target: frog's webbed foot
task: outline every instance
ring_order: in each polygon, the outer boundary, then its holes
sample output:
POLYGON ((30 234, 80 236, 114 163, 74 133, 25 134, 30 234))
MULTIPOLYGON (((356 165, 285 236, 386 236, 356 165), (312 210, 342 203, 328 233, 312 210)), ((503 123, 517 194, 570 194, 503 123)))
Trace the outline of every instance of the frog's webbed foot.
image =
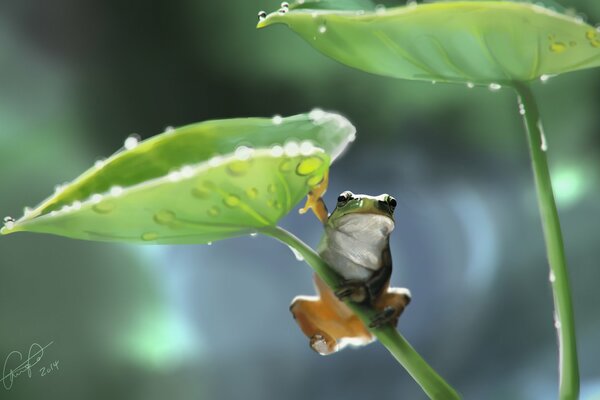
POLYGON ((369 324, 369 328, 380 328, 386 325, 390 324, 395 325, 398 317, 397 312, 395 308, 391 306, 386 306, 383 310, 377 313, 373 318, 369 324))
POLYGON ((313 212, 322 223, 325 224, 328 218, 328 212, 325 204, 322 198, 326 191, 328 186, 328 171, 326 171, 323 180, 318 184, 309 192, 307 196, 307 200, 303 208, 299 210, 299 214, 304 214, 311 209, 313 212))
POLYGON ((337 298, 342 301, 349 300, 356 303, 361 303, 368 299, 369 293, 366 284, 362 281, 346 280, 341 283, 338 288, 334 293, 337 298))

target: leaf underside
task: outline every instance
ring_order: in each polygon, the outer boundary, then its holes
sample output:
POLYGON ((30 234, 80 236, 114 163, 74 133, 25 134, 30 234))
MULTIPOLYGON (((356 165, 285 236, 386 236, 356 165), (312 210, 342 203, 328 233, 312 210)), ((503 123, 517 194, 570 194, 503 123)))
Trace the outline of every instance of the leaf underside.
POLYGON ((396 78, 487 85, 492 83, 507 84, 516 81, 530 81, 545 76, 600 66, 600 32, 580 19, 562 14, 538 5, 524 3, 495 1, 452 1, 438 3, 410 5, 377 12, 314 10, 293 10, 287 13, 273 13, 259 23, 258 28, 279 23, 285 24, 321 52, 347 65, 372 73, 396 78))
POLYGON ((138 144, 135 148, 119 152, 104 162, 91 168, 13 224, 2 229, 3 234, 21 231, 48 233, 79 239, 144 243, 203 243, 252 233, 261 227, 274 225, 296 205, 312 188, 323 180, 331 162, 354 137, 355 129, 347 120, 338 115, 316 110, 309 114, 285 118, 264 119, 259 118, 212 121, 187 126, 161 134, 138 144))

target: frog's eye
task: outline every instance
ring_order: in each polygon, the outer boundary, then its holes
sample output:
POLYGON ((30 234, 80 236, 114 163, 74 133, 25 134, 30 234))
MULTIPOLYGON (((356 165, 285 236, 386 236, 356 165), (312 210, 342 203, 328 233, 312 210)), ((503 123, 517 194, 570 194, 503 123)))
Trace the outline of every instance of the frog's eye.
POLYGON ((349 191, 345 191, 338 196, 337 202, 338 202, 337 206, 339 207, 343 207, 348 201, 352 199, 353 195, 353 193, 349 191))
POLYGON ((389 196, 386 196, 386 201, 389 206, 391 211, 393 212, 396 206, 397 206, 397 202, 395 198, 391 196, 387 195, 389 196))

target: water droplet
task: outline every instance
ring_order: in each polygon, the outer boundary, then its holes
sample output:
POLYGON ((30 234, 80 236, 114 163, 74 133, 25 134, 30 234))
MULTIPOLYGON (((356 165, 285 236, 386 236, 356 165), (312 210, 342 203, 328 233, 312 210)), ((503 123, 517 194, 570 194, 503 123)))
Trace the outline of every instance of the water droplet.
POLYGON ((431 82, 434 86, 437 82, 435 80, 432 80, 431 82))
POLYGON ((241 202, 241 201, 240 197, 236 196, 237 195, 230 194, 223 200, 224 204, 229 207, 237 207, 241 202))
POLYGON ((272 208, 279 209, 283 208, 282 207, 281 203, 277 200, 275 199, 271 199, 267 201, 267 205, 272 208))
POLYGON ((210 167, 216 167, 220 165, 222 163, 223 159, 221 156, 213 156, 208 162, 208 163, 210 167))
POLYGON ((245 192, 248 198, 253 199, 255 199, 258 195, 258 190, 255 188, 248 188, 245 192))
POLYGON ((211 241, 207 242, 208 247, 209 246, 212 246, 213 242, 211 241))
POLYGON ((192 188, 191 192, 192 196, 202 200, 208 199, 210 197, 211 191, 211 190, 204 185, 200 185, 193 188, 192 188))
POLYGON ((142 233, 141 239, 144 241, 151 241, 155 240, 160 236, 155 232, 147 232, 143 234, 142 233))
POLYGON ((471 89, 475 87, 474 83, 470 82, 468 82, 467 85, 468 88, 471 89))
POLYGON ((386 7, 384 5, 380 4, 378 4, 375 8, 375 12, 378 14, 384 13, 386 11, 386 7))
POLYGON ((168 176, 169 181, 174 182, 181 180, 182 176, 181 172, 179 171, 173 171, 169 173, 168 176))
POLYGON ((304 159, 298 164, 296 168, 296 172, 298 175, 305 176, 309 175, 313 173, 320 168, 323 164, 323 160, 318 157, 309 157, 304 159))
POLYGON ((123 188, 119 186, 113 186, 112 188, 111 186, 110 193, 111 195, 116 197, 120 196, 123 192, 123 188))
POLYGON ((312 188, 312 187, 316 186, 322 182, 324 178, 324 176, 322 175, 314 175, 307 180, 307 185, 312 188))
POLYGON ((409 8, 413 8, 417 6, 418 5, 417 1, 413 0, 408 0, 406 4, 407 7, 409 8))
POLYGON ((82 205, 83 204, 79 201, 74 201, 72 205, 72 209, 75 210, 80 210, 82 205))
POLYGON ((126 139, 124 143, 124 149, 129 150, 133 149, 138 146, 139 142, 140 142, 141 138, 139 135, 135 134, 130 134, 126 139))
POLYGON ((56 185, 54 188, 54 194, 57 195, 62 192, 64 191, 67 186, 67 184, 59 184, 61 185, 56 185))
POLYGON ((94 167, 98 169, 100 169, 104 167, 106 162, 106 160, 104 159, 99 159, 94 163, 94 167))
POLYGON ((111 212, 115 209, 115 203, 111 201, 104 201, 97 204, 96 204, 92 207, 93 211, 94 211, 100 214, 107 214, 111 212))
POLYGON ((15 219, 14 218, 10 216, 6 216, 3 220, 5 228, 8 229, 13 229, 15 221, 15 219))
POLYGON ((546 83, 551 77, 551 75, 544 74, 540 76, 540 80, 542 83, 546 83))
POLYGON ((258 233, 257 232, 253 232, 249 234, 251 235, 249 236, 253 237, 257 237, 258 233))
POLYGON ((591 40, 595 38, 596 38, 597 32, 595 29, 591 29, 587 31, 585 35, 586 37, 586 39, 591 40))
POLYGON ((164 129, 164 133, 173 133, 175 130, 176 129, 172 126, 168 126, 164 129))
POLYGON ((279 168, 280 171, 286 173, 291 171, 293 167, 291 166, 293 165, 292 160, 287 159, 285 160, 284 160, 280 163, 279 168))
POLYGON ((545 135, 543 134, 545 133, 541 133, 541 150, 545 152, 548 150, 548 147, 545 135))
POLYGON ((249 159, 252 155, 254 151, 255 150, 250 147, 244 146, 238 146, 235 151, 235 157, 239 160, 240 160, 244 161, 249 159))
POLYGON ((284 151, 282 146, 276 145, 271 148, 271 155, 275 157, 280 157, 282 156, 284 151))
POLYGON ((283 119, 281 115, 275 115, 274 117, 273 115, 272 121, 274 125, 280 125, 283 121, 283 119))
POLYGON ((500 84, 496 83, 492 83, 488 86, 490 91, 497 91, 501 89, 503 87, 500 84))
POLYGON ((288 246, 289 248, 292 252, 296 259, 296 260, 300 261, 304 261, 304 258, 300 252, 294 248, 290 246, 288 246))
POLYGON ((560 53, 564 52, 567 48, 567 47, 564 43, 560 42, 552 42, 549 47, 550 51, 556 53, 560 53))
POLYGON ((194 174, 194 169, 192 166, 186 165, 187 166, 183 166, 180 170, 181 176, 184 178, 191 178, 194 174))
POLYGON ((277 11, 281 14, 284 14, 288 12, 289 9, 287 8, 281 8, 277 11))
POLYGON ((155 213, 153 218, 156 223, 160 225, 167 225, 173 222, 176 218, 176 214, 173 212, 169 210, 161 210, 156 213, 155 213))
POLYGON ((24 216, 26 217, 30 216, 33 212, 33 209, 29 207, 25 207, 23 211, 24 216))
POLYGON ((250 168, 250 162, 246 161, 234 161, 229 163, 227 167, 227 171, 230 175, 238 177, 246 174, 250 168))
POLYGON ((282 2, 280 6, 282 8, 289 8, 289 3, 287 2, 282 2))
POLYGON ((305 156, 307 156, 313 153, 315 149, 315 148, 311 141, 307 140, 305 141, 303 141, 300 145, 300 153, 305 156))
POLYGON ((207 211, 208 215, 212 217, 216 217, 216 216, 220 215, 220 210, 218 207, 214 206, 207 211))
POLYGON ((275 184, 269 184, 267 188, 267 191, 270 193, 275 193, 277 192, 277 188, 275 184))
POLYGON ((315 123, 319 123, 326 115, 326 114, 322 109, 316 108, 309 113, 309 118, 315 123))
POLYGON ((554 275, 553 271, 550 271, 549 277, 549 281, 552 283, 554 283, 556 279, 555 274, 554 275))
POLYGON ((297 142, 293 141, 290 141, 284 145, 284 153, 289 157, 296 157, 300 152, 300 148, 297 142))
POLYGON ((99 203, 101 200, 102 202, 103 196, 100 194, 95 194, 91 196, 91 201, 94 203, 99 203))
POLYGON ((320 25, 318 29, 319 33, 323 34, 326 33, 327 29, 328 28, 324 25, 320 25))
POLYGON ((554 323, 554 327, 557 329, 560 329, 561 328, 561 324, 560 320, 556 319, 554 323))
POLYGON ((526 113, 526 111, 524 105, 521 103, 519 103, 519 114, 521 115, 525 115, 526 113))
POLYGON ((261 10, 260 12, 259 10, 258 17, 259 21, 262 21, 266 19, 267 15, 267 13, 266 12, 261 10))

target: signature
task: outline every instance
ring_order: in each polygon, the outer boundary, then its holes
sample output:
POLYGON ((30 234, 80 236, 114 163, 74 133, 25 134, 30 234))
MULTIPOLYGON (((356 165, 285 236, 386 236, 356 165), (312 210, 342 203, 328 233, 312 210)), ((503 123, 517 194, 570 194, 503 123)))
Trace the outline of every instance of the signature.
MULTIPOLYGON (((6 390, 10 390, 12 387, 15 379, 24 373, 26 373, 30 379, 32 376, 32 368, 42 360, 44 354, 44 350, 54 343, 53 341, 42 347, 42 346, 37 343, 30 345, 26 360, 20 351, 12 351, 5 359, 2 376, 2 384, 6 390)), ((58 361, 56 361, 50 365, 58 370, 58 361)), ((42 373, 42 377, 46 369, 44 366, 42 373)))

